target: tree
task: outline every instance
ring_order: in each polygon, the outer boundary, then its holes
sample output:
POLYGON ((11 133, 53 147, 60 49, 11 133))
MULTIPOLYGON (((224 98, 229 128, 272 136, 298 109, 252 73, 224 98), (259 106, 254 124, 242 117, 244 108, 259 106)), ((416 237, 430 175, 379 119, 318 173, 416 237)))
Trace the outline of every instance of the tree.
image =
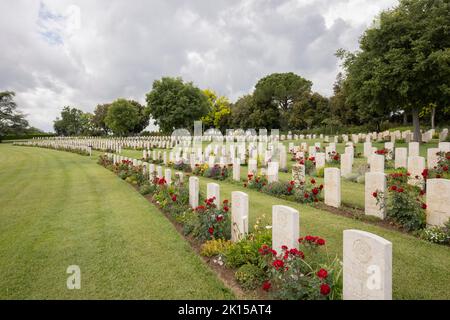
POLYGON ((311 92, 312 82, 309 81, 291 72, 287 73, 273 73, 259 80, 255 86, 254 97, 256 104, 255 114, 259 123, 268 128, 277 128, 281 126, 282 129, 287 129, 291 111, 294 104, 298 100, 306 93, 311 92))
POLYGON ((76 135, 80 135, 86 131, 86 127, 87 123, 83 116, 83 111, 73 107, 65 106, 61 112, 61 118, 57 118, 54 122, 54 129, 57 135, 70 136, 76 135))
POLYGON ((341 51, 337 55, 344 59, 344 66, 347 72, 347 78, 349 91, 348 100, 357 105, 360 112, 364 119, 375 119, 379 121, 400 110, 406 111, 412 115, 414 130, 414 140, 421 141, 419 115, 422 109, 432 104, 436 104, 436 110, 447 107, 450 99, 450 39, 449 35, 450 23, 448 16, 450 9, 450 3, 445 0, 400 0, 399 5, 393 9, 381 13, 379 20, 379 26, 374 26, 366 30, 360 41, 360 51, 353 54, 341 51))
POLYGON ((323 125, 323 121, 330 117, 329 102, 327 98, 322 96, 317 93, 304 92, 301 96, 297 97, 297 98, 288 117, 288 123, 290 128, 295 129, 309 129, 313 127, 319 127, 323 125))
POLYGON ((231 105, 230 126, 236 129, 243 129, 245 130, 251 128, 256 128, 252 122, 252 114, 255 108, 255 104, 254 99, 252 95, 244 95, 238 99, 235 103, 231 105))
POLYGON ((120 99, 116 99, 108 108, 107 114, 105 118, 105 123, 110 130, 116 135, 122 136, 139 133, 148 125, 149 119, 148 110, 137 102, 132 100, 120 99))
POLYGON ((17 105, 14 100, 15 93, 11 91, 0 92, 0 136, 8 134, 20 134, 24 133, 27 129, 29 125, 24 115, 17 110, 17 105))
POLYGON ((358 115, 357 110, 354 105, 351 105, 347 100, 348 95, 346 91, 345 80, 343 73, 338 73, 336 80, 333 86, 333 96, 329 100, 330 116, 333 120, 334 123, 339 123, 345 125, 356 124, 360 124, 358 115))
POLYGON ((96 106, 92 120, 92 122, 95 128, 103 132, 103 134, 108 134, 110 130, 106 124, 105 119, 109 108, 111 104, 100 104, 96 106))
POLYGON ((216 93, 209 89, 205 89, 203 92, 207 98, 209 106, 209 113, 203 117, 201 119, 205 128, 210 128, 214 127, 223 131, 229 126, 231 112, 230 103, 227 97, 223 96, 218 97, 216 93))
POLYGON ((190 82, 185 83, 181 78, 164 77, 160 80, 153 81, 152 90, 146 96, 147 105, 151 116, 159 127, 162 132, 169 135, 175 128, 189 128, 193 127, 193 122, 200 119, 208 113, 209 109, 208 99, 202 92, 190 82))

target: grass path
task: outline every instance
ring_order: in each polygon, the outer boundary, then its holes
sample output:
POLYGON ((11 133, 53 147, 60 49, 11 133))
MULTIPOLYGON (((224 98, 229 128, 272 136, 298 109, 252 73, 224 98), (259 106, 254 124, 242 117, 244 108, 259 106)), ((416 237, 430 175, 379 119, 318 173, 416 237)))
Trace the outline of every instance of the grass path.
MULTIPOLYGON (((200 177, 200 190, 206 194, 206 184, 213 181, 221 185, 221 199, 231 199, 231 191, 243 191, 249 195, 249 229, 251 230, 256 219, 264 215, 267 223, 271 224, 271 211, 273 205, 281 204, 296 208, 300 213, 300 231, 301 235, 313 234, 323 237, 327 240, 330 253, 342 256, 342 240, 343 230, 350 229, 358 229, 374 233, 392 242, 393 246, 393 299, 450 299, 450 292, 447 288, 450 284, 450 247, 437 245, 394 230, 390 230, 358 220, 333 214, 310 206, 276 198, 244 187, 240 184, 224 181, 219 182, 211 179, 200 177)), ((139 152, 127 150, 123 154, 139 158, 139 152)))
POLYGON ((167 219, 151 204, 126 183, 95 163, 94 159, 69 153, 37 148, 17 147, 7 144, 0 144, 0 255, 0 299, 226 299, 234 297, 192 250, 167 219), (68 290, 66 286, 66 268, 73 264, 81 266, 81 290, 68 290))

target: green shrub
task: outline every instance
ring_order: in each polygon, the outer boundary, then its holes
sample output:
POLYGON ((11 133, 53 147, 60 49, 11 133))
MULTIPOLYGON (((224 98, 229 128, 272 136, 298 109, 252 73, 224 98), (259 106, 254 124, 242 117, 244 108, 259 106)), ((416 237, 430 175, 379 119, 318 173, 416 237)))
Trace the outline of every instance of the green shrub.
POLYGON ((230 247, 232 243, 230 240, 218 239, 211 239, 213 240, 209 240, 202 244, 201 249, 201 253, 199 253, 203 256, 209 257, 216 256, 222 254, 230 247))
POLYGON ((269 230, 265 230, 256 234, 253 234, 250 236, 241 240, 241 241, 234 243, 225 251, 224 258, 226 266, 232 268, 237 268, 245 264, 260 265, 261 261, 261 257, 258 250, 259 250, 263 244, 270 245, 272 240, 271 239, 271 233, 269 230))
POLYGON ((319 177, 323 178, 324 176, 324 169, 326 168, 321 167, 323 168, 316 169, 316 176, 319 177))
POLYGON ((140 185, 139 191, 142 195, 153 194, 156 190, 156 185, 148 183, 147 183, 140 185))
POLYGON ((260 286, 264 280, 265 274, 264 270, 261 267, 250 264, 244 264, 235 272, 235 277, 238 282, 244 289, 249 290, 253 290, 260 286))

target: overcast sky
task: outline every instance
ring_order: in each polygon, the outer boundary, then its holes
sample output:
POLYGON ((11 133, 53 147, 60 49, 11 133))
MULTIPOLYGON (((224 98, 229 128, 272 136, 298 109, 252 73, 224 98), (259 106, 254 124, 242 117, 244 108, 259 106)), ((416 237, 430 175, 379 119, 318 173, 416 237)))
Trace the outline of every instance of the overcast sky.
POLYGON ((180 76, 185 80, 193 81, 198 87, 213 89, 235 101, 240 95, 251 92, 257 80, 270 73, 291 71, 313 81, 315 91, 328 96, 332 93, 332 86, 339 68, 339 63, 334 54, 339 47, 354 51, 358 46, 358 39, 380 11, 396 5, 396 0, 294 0, 288 1, 248 0, 244 1, 224 0, 185 1, 155 0, 85 0, 81 1, 49 0, 11 0, 0 2, 0 37, 2 48, 0 52, 0 91, 11 90, 17 92, 16 100, 32 125, 47 131, 52 129, 53 121, 59 114, 63 106, 68 105, 92 112, 97 104, 110 102, 119 97, 134 99, 143 103, 153 81, 164 76, 180 76))

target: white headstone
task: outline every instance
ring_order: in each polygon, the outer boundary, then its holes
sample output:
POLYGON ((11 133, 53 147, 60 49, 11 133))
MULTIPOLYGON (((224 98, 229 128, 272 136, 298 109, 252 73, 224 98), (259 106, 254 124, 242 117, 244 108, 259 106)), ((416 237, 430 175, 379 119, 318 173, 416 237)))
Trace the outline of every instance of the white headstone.
POLYGON ((402 168, 407 168, 407 148, 403 148, 403 147, 401 148, 395 148, 395 169, 402 168))
POLYGON ((240 181, 240 173, 241 169, 240 164, 240 158, 235 158, 233 162, 233 180, 238 181, 240 181))
POLYGON ((191 176, 189 179, 189 203, 192 208, 194 208, 198 207, 199 203, 199 180, 197 177, 191 176))
POLYGON ((367 172, 365 175, 365 214, 368 215, 375 216, 381 219, 384 219, 386 214, 385 208, 379 204, 377 204, 377 199, 373 196, 374 192, 379 192, 386 193, 387 188, 386 175, 380 172, 367 172))
POLYGON ((300 229, 299 222, 299 212, 291 207, 280 205, 274 205, 272 211, 272 248, 278 252, 276 253, 281 253, 281 247, 285 245, 290 248, 294 248, 298 246, 299 230, 300 229))
POLYGON ((343 300, 392 300, 392 243, 383 238, 368 232, 357 230, 344 230, 343 237, 343 300))
POLYGON ((220 188, 219 184, 215 183, 208 183, 207 186, 207 197, 208 199, 213 198, 215 198, 214 202, 218 207, 220 204, 220 188))
POLYGON ((240 240, 248 233, 248 229, 249 203, 247 194, 239 191, 233 191, 231 194, 231 241, 236 242, 240 240))
POLYGON ((426 204, 427 202, 426 220, 428 225, 443 226, 450 218, 450 180, 446 179, 428 179, 426 187, 426 204))
POLYGON ((341 176, 339 168, 325 168, 324 173, 324 200, 325 204, 336 208, 340 207, 341 203, 341 176))

